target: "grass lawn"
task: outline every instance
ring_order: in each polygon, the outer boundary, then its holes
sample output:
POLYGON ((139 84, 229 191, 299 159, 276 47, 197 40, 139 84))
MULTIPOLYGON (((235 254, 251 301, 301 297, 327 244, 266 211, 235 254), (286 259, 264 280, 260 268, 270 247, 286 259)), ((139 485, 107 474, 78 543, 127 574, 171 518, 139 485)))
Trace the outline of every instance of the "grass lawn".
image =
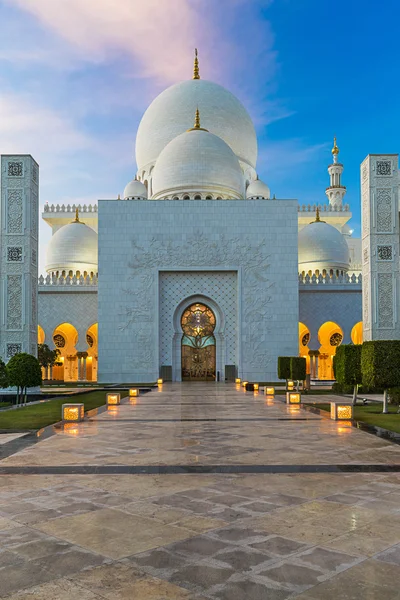
POLYGON ((105 404, 107 391, 94 391, 86 394, 77 395, 72 398, 62 398, 38 404, 26 406, 15 410, 0 412, 0 429, 29 430, 36 430, 57 422, 61 420, 61 407, 63 403, 73 402, 74 403, 84 403, 85 407, 85 411, 96 408, 105 404))
POLYGON ((10 402, 0 402, 0 409, 2 408, 6 408, 10 406, 11 406, 12 403, 10 402))
MULTIPOLYGON (((356 421, 361 421, 365 423, 383 428, 395 432, 400 433, 400 414, 397 414, 398 407, 395 405, 389 405, 388 410, 389 410, 389 414, 382 414, 382 403, 375 403, 371 405, 361 406, 356 406, 354 410, 354 417, 356 421)), ((321 404, 323 403, 311 405, 322 410, 330 411, 330 404, 321 404)))

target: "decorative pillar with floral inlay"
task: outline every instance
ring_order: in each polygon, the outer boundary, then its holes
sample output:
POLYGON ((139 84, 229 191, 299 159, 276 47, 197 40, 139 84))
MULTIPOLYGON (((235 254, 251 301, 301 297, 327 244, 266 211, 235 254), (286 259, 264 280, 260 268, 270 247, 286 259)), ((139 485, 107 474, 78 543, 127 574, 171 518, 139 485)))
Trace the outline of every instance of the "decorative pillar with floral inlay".
POLYGON ((399 191, 398 154, 379 155, 373 154, 367 156, 361 166, 362 226, 363 296, 363 341, 379 339, 400 339, 399 305, 400 297, 399 230, 399 191))
POLYGON ((0 322, 0 355, 6 362, 14 355, 21 352, 37 355, 38 259, 38 200, 39 166, 30 155, 1 155, 0 183, 1 225, 0 234, 2 251, 0 261, 1 285, 1 299, 0 304, 4 307, 3 316, 0 322))

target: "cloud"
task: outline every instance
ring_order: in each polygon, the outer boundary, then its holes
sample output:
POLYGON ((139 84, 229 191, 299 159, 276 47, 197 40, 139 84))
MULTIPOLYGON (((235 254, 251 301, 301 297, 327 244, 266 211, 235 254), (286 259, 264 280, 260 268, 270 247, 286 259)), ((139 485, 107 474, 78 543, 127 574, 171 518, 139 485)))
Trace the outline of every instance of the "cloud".
POLYGON ((118 55, 127 54, 132 58, 136 76, 171 82, 181 78, 187 70, 189 56, 193 56, 193 46, 199 37, 196 33, 197 29, 201 30, 201 24, 203 17, 189 0, 117 0, 22 0, 12 0, 12 4, 28 12, 38 19, 43 26, 81 51, 83 57, 95 62, 108 62, 118 55))
POLYGON ((48 107, 43 107, 35 104, 32 98, 13 93, 2 93, 0 97, 0 153, 29 153, 34 155, 38 161, 44 159, 49 160, 57 156, 69 154, 85 149, 89 149, 93 143, 91 139, 80 131, 68 116, 64 116, 48 107))

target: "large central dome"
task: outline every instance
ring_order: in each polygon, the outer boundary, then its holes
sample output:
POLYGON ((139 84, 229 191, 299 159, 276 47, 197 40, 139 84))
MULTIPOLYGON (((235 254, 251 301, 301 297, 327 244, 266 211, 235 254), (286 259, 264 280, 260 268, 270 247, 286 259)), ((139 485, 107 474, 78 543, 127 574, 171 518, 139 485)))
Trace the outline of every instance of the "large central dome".
POLYGON ((255 169, 257 157, 257 140, 253 124, 249 115, 244 107, 237 98, 223 87, 215 83, 200 79, 193 79, 176 84, 162 92, 151 104, 144 114, 138 129, 136 141, 136 159, 139 176, 149 173, 151 167, 155 163, 163 149, 175 138, 186 131, 198 106, 201 113, 203 122, 209 131, 222 139, 233 151, 245 170, 247 166, 255 169))

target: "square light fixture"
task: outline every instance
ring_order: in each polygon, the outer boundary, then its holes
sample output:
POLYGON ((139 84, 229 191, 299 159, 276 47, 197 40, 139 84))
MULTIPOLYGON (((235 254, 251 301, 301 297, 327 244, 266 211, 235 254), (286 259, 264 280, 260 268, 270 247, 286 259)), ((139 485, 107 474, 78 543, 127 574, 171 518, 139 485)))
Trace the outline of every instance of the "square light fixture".
POLYGON ((74 404, 62 404, 62 421, 66 423, 82 422, 84 419, 84 403, 76 403, 74 404))
POLYGON ((336 421, 343 420, 353 420, 353 407, 352 403, 347 403, 331 402, 331 419, 336 421))
POLYGON ((259 384, 257 383, 252 384, 254 385, 254 390, 257 391, 259 390, 259 384))
POLYGON ((248 383, 247 381, 243 381, 241 385, 242 385, 242 387, 246 388, 246 387, 248 383))
POLYGON ((107 396, 107 406, 116 406, 120 405, 120 393, 108 393, 107 396))
POLYGON ((287 388, 289 391, 294 390, 294 381, 290 380, 288 380, 287 384, 287 388))
POLYGON ((240 378, 236 378, 235 381, 236 384, 240 384, 241 383, 241 379, 240 378))
POLYGON ((286 395, 287 400, 287 404, 301 404, 301 393, 297 392, 292 392, 288 391, 286 395))
POLYGON ((157 381, 157 385, 162 385, 163 383, 163 379, 161 378, 160 377, 157 381))
POLYGON ((129 396, 131 397, 135 397, 139 396, 139 389, 137 388, 133 388, 129 389, 129 396))
POLYGON ((265 395, 270 396, 274 396, 275 394, 275 388, 273 387, 267 387, 266 385, 265 390, 265 395))

